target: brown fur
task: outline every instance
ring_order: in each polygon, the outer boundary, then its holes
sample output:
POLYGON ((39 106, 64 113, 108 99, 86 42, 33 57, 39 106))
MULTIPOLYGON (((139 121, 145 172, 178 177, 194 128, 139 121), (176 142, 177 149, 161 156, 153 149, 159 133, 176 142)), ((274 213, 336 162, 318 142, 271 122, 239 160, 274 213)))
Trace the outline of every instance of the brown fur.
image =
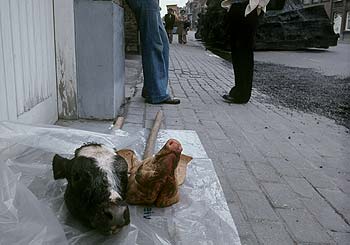
POLYGON ((154 205, 157 207, 166 207, 178 202, 179 200, 178 186, 184 182, 185 178, 187 164, 193 159, 191 157, 183 155, 179 152, 171 151, 166 145, 153 157, 147 158, 141 162, 137 160, 134 153, 130 150, 122 150, 122 155, 118 150, 118 154, 126 158, 130 170, 130 174, 128 182, 127 195, 126 201, 130 204, 154 205))

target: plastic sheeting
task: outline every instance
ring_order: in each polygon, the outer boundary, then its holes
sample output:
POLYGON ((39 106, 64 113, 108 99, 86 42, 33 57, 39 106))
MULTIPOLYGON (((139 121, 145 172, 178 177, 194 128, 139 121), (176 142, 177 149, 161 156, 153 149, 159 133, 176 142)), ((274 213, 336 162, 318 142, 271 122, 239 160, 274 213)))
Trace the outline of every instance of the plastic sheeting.
POLYGON ((118 234, 110 236, 104 236, 82 225, 70 215, 64 204, 63 196, 67 182, 63 180, 54 181, 52 174, 51 161, 55 153, 70 155, 85 142, 98 142, 117 149, 130 148, 136 151, 140 157, 144 149, 146 132, 142 131, 132 135, 120 130, 115 131, 110 135, 53 126, 34 126, 5 122, 0 122, 0 244, 173 244, 240 244, 238 234, 224 197, 222 189, 212 163, 205 152, 196 133, 192 131, 166 130, 160 131, 157 139, 156 150, 160 149, 169 138, 176 138, 183 144, 184 154, 190 155, 194 158, 189 165, 185 182, 180 188, 180 202, 168 208, 160 208, 136 206, 130 206, 131 224, 123 228, 118 234))

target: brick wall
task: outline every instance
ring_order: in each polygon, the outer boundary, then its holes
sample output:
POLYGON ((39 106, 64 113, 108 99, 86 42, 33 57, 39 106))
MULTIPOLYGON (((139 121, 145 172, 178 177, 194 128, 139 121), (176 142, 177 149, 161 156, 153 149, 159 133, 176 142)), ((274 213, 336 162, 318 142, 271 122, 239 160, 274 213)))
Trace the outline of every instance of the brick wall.
POLYGON ((127 4, 124 1, 124 9, 125 29, 125 50, 127 54, 136 54, 140 53, 139 37, 139 33, 135 17, 133 13, 127 4))

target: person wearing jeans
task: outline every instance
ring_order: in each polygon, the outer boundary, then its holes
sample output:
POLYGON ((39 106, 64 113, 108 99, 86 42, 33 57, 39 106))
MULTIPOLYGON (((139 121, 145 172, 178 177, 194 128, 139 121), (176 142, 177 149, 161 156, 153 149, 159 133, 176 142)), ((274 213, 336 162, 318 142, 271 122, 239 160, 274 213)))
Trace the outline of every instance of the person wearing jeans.
POLYGON ((146 100, 147 103, 156 104, 179 104, 181 100, 172 98, 168 95, 168 87, 169 51, 169 42, 167 36, 160 14, 160 8, 157 0, 126 0, 132 11, 134 12, 140 31, 142 62, 144 79, 144 83, 142 91, 142 95, 146 100))

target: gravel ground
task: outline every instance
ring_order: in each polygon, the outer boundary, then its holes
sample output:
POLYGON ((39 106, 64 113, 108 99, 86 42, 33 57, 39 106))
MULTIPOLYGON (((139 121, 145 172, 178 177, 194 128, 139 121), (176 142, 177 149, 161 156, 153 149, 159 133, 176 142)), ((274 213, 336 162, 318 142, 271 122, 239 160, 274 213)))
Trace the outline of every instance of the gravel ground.
POLYGON ((340 124, 350 128, 350 77, 344 78, 340 78, 332 76, 326 76, 319 73, 312 69, 306 68, 299 68, 267 63, 255 62, 255 69, 253 87, 267 96, 263 96, 256 98, 266 102, 306 112, 310 112, 325 116, 333 119, 340 124))

